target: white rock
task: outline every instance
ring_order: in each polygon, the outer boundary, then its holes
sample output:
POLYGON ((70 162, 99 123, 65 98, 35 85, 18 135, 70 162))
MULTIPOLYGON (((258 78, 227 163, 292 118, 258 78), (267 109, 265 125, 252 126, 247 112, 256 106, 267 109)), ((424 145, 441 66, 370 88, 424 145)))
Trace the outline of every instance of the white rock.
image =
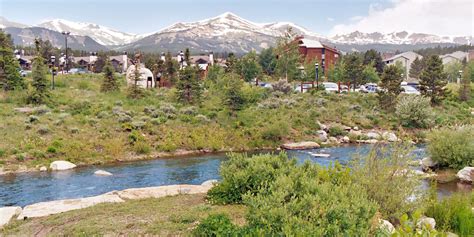
POLYGON ((358 131, 359 130, 358 126, 354 126, 353 129, 354 131, 358 131))
POLYGON ((356 140, 357 143, 363 143, 370 144, 374 144, 378 143, 378 140, 374 139, 370 139, 368 140, 356 140))
POLYGON ((42 172, 46 172, 47 171, 47 167, 43 166, 41 166, 39 170, 42 172))
POLYGON ((323 142, 327 141, 328 137, 326 132, 323 130, 319 130, 316 132, 318 135, 318 139, 322 142, 323 142))
POLYGON ((426 157, 421 160, 421 165, 423 170, 427 170, 432 168, 436 166, 437 164, 438 163, 434 161, 430 158, 432 157, 426 157))
POLYGON ((56 171, 72 169, 76 167, 76 165, 70 162, 66 161, 55 161, 50 164, 50 169, 53 170, 58 170, 56 171))
POLYGON ((321 130, 328 131, 328 127, 327 126, 323 124, 318 121, 317 123, 319 126, 321 130))
POLYGON ((339 140, 335 137, 329 137, 329 142, 332 143, 337 143, 335 144, 339 143, 339 140))
POLYGON ((113 174, 109 172, 102 170, 98 170, 94 172, 94 175, 101 176, 112 176, 113 174))
POLYGON ((383 139, 384 139, 390 142, 394 142, 398 141, 398 139, 396 135, 394 133, 390 132, 384 132, 382 135, 383 139))
POLYGON ((309 153, 311 155, 315 157, 325 158, 330 157, 330 154, 318 153, 311 153, 313 152, 309 153))
POLYGON ((380 220, 379 223, 379 228, 391 234, 395 232, 395 228, 394 227, 389 221, 385 220, 380 220))
POLYGON ((297 150, 308 149, 312 149, 319 148, 320 146, 318 143, 309 141, 303 141, 305 142, 291 143, 287 143, 282 145, 281 147, 288 150, 297 150))
POLYGON ((211 186, 211 187, 218 183, 218 180, 214 179, 210 179, 212 180, 208 180, 202 183, 201 186, 211 186))
POLYGON ((117 195, 108 193, 102 195, 84 198, 74 199, 61 200, 46 202, 42 202, 26 206, 18 217, 17 219, 21 220, 25 218, 40 217, 64 212, 79 209, 85 208, 101 203, 110 203, 125 202, 117 195))
POLYGON ((207 193, 208 190, 212 188, 212 186, 196 185, 169 185, 165 186, 142 188, 135 188, 118 191, 110 192, 117 195, 123 199, 135 199, 154 198, 158 198, 168 196, 172 196, 182 194, 190 194, 207 193))
POLYGON ((380 134, 379 134, 375 132, 369 132, 365 135, 370 139, 374 139, 379 140, 381 138, 380 134))
POLYGON ((417 227, 420 228, 423 226, 426 226, 433 230, 434 230, 436 226, 436 222, 434 218, 427 217, 423 217, 419 219, 417 223, 417 227))
POLYGON ((473 182, 474 174, 474 167, 465 167, 456 174, 456 175, 460 180, 464 182, 471 183, 473 182))
POLYGON ((362 132, 357 130, 351 130, 349 133, 349 135, 357 138, 358 137, 362 135, 362 132))
POLYGON ((12 218, 16 215, 19 215, 21 212, 21 207, 14 206, 12 207, 1 207, 0 210, 0 228, 9 223, 12 218))
POLYGON ((344 136, 341 140, 342 143, 350 143, 350 138, 348 136, 344 136))

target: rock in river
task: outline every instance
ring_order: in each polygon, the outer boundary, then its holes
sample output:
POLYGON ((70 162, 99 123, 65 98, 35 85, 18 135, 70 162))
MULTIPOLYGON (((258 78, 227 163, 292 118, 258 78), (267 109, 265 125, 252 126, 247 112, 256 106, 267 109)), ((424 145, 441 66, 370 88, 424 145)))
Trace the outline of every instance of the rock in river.
POLYGON ((456 176, 462 181, 468 183, 472 183, 474 178, 474 167, 466 167, 464 168, 458 172, 456 176))
POLYGON ((55 161, 50 164, 50 169, 54 171, 66 170, 75 168, 76 166, 76 165, 70 162, 66 161, 55 161))
POLYGON ((95 175, 100 176, 112 176, 113 174, 109 172, 102 170, 98 170, 94 172, 95 175))
POLYGON ((16 207, 1 207, 0 210, 0 228, 5 225, 8 224, 12 217, 21 213, 21 207, 16 207))
POLYGON ((297 150, 308 149, 312 149, 319 148, 320 146, 318 143, 309 141, 303 141, 305 142, 291 143, 287 143, 282 145, 281 147, 288 150, 297 150))

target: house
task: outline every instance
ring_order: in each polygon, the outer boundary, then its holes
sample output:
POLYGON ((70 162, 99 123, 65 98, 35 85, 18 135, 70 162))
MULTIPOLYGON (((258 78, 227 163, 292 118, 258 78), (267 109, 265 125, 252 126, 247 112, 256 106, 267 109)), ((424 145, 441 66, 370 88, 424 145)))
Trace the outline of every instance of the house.
POLYGON ((122 73, 127 71, 128 66, 132 64, 131 60, 128 58, 127 54, 123 54, 123 55, 114 56, 110 56, 109 59, 116 72, 118 72, 122 73))
POLYGON ((457 51, 449 54, 441 55, 440 57, 442 60, 444 65, 453 62, 461 62, 468 59, 469 53, 460 51, 457 51))
POLYGON ((468 52, 467 61, 474 61, 474 50, 469 50, 468 52))
MULTIPOLYGON (((116 72, 122 73, 127 71, 128 66, 132 64, 130 59, 128 58, 127 54, 123 54, 123 55, 114 56, 110 56, 109 59, 116 72)), ((90 71, 94 71, 94 65, 98 57, 94 54, 89 55, 91 56, 79 57, 70 57, 71 62, 76 64, 79 66, 78 67, 86 69, 90 71)))
MULTIPOLYGON (((214 57, 212 52, 210 52, 209 55, 204 55, 190 56, 189 60, 191 64, 191 66, 197 66, 199 67, 201 71, 207 71, 209 65, 213 65, 214 63, 214 57)), ((186 62, 182 53, 181 53, 174 57, 174 59, 179 62, 181 67, 183 67, 187 66, 187 62, 186 62)))
POLYGON ((424 57, 412 51, 408 51, 400 54, 395 55, 389 58, 384 59, 384 62, 388 65, 393 65, 399 63, 405 68, 403 75, 405 80, 405 81, 409 82, 417 80, 417 79, 409 77, 409 73, 411 66, 412 62, 418 57, 419 61, 420 60, 424 57))
MULTIPOLYGON (((155 86, 155 82, 153 73, 148 69, 146 68, 144 64, 141 63, 139 67, 140 75, 140 79, 141 80, 137 81, 137 85, 143 88, 154 88, 155 86)), ((136 69, 136 65, 131 65, 127 68, 126 73, 126 77, 128 86, 129 85, 133 85, 135 82, 134 74, 136 69)))
POLYGON ((31 56, 17 55, 17 58, 19 62, 21 70, 31 70, 32 61, 34 57, 35 56, 31 56))
POLYGON ((336 49, 328 46, 318 41, 314 40, 306 39, 303 37, 297 37, 296 40, 298 41, 299 51, 303 58, 305 62, 310 62, 315 61, 320 64, 319 67, 323 73, 327 73, 328 69, 335 65, 340 56, 340 52, 336 49))

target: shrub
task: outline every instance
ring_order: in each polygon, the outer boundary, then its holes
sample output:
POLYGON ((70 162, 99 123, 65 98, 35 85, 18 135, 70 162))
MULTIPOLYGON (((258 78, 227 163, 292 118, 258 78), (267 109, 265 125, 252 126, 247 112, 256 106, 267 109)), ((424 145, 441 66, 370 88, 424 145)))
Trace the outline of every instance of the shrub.
POLYGON ((332 136, 336 137, 337 136, 343 136, 347 135, 348 132, 344 130, 345 129, 340 126, 336 125, 337 126, 331 126, 329 129, 329 135, 332 136))
MULTIPOLYGON (((452 196, 444 199, 440 201, 435 201, 427 207, 426 211, 426 215, 435 219, 437 228, 440 230, 453 232, 461 236, 474 236, 474 213, 471 208, 472 208, 471 202, 469 195, 463 194, 456 194, 452 196)), ((474 198, 474 191, 471 195, 471 198, 474 198)))
POLYGON ((44 135, 49 133, 50 131, 49 127, 45 126, 41 126, 37 131, 39 134, 44 135))
POLYGON ((136 142, 133 146, 133 150, 138 154, 149 154, 151 151, 151 147, 144 141, 138 141, 140 142, 136 142))
POLYGON ((272 85, 273 92, 274 91, 279 91, 285 94, 288 94, 292 92, 293 90, 292 85, 285 80, 281 79, 280 80, 272 85))
POLYGON ((90 101, 78 101, 80 102, 75 102, 71 104, 69 108, 69 112, 74 115, 78 114, 89 115, 90 115, 92 107, 92 105, 90 101))
POLYGON ((236 236, 237 230, 238 232, 238 227, 233 224, 229 218, 229 217, 223 214, 215 214, 209 216, 200 223, 193 231, 193 236, 203 236, 207 237, 214 236, 236 236))
POLYGON ((283 137, 287 135, 289 131, 289 125, 281 121, 271 124, 264 128, 261 134, 262 138, 266 140, 276 142, 276 141, 280 141, 283 137))
POLYGON ((474 166, 474 126, 463 126, 465 127, 451 128, 443 128, 435 130, 428 134, 428 151, 432 159, 437 162, 441 166, 449 167, 457 169, 461 169, 466 166, 474 166))
POLYGON ((396 114, 399 118, 401 125, 405 127, 420 128, 429 128, 433 123, 433 112, 431 108, 431 103, 429 98, 415 95, 405 95, 400 97, 396 105, 396 114))
POLYGON ((400 217, 403 213, 408 213, 415 210, 422 198, 421 193, 417 193, 421 184, 420 181, 411 171, 409 167, 409 162, 413 158, 410 153, 412 149, 409 145, 399 144, 395 144, 389 147, 376 146, 370 150, 368 154, 362 157, 357 157, 351 162, 354 181, 362 186, 369 198, 379 204, 379 211, 383 217, 393 220, 400 217))
POLYGON ((391 236, 444 236, 442 235, 438 235, 439 233, 435 230, 428 226, 424 225, 418 225, 418 223, 421 217, 421 215, 419 211, 415 211, 410 218, 407 214, 403 214, 400 219, 400 225, 396 228, 395 233, 391 236))

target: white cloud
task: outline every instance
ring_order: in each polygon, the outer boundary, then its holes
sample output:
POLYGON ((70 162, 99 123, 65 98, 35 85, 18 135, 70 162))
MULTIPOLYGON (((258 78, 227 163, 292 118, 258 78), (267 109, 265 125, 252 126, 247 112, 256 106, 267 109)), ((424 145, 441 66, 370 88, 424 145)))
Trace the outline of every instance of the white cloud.
POLYGON ((393 6, 383 9, 378 4, 370 5, 368 15, 363 17, 357 16, 351 18, 349 23, 345 24, 338 24, 331 29, 330 34, 333 35, 352 32, 357 30, 363 32, 379 32, 388 33, 398 31, 405 31, 420 33, 428 33, 440 35, 461 36, 474 36, 474 2, 471 0, 392 0, 393 6))
POLYGON ((334 21, 334 18, 329 17, 328 16, 327 21, 332 22, 334 21))

